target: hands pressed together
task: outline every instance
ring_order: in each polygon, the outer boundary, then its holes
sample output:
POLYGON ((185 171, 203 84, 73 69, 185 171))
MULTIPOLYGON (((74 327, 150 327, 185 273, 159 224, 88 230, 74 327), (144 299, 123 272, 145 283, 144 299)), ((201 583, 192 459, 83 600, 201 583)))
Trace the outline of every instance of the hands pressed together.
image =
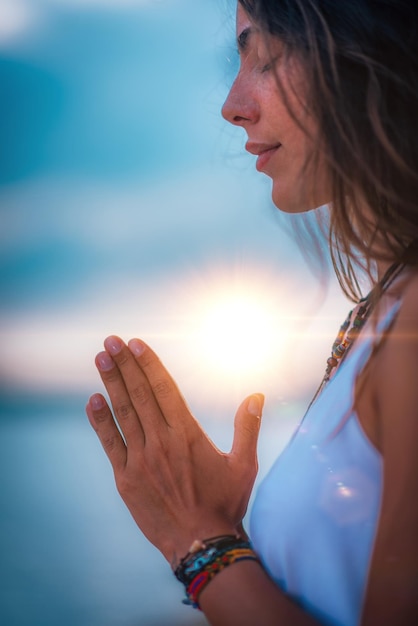
POLYGON ((144 534, 162 553, 174 568, 194 539, 221 534, 233 534, 239 529, 246 509, 257 471, 256 449, 264 396, 256 394, 243 401, 236 414, 233 445, 230 454, 222 453, 207 436, 190 412, 174 381, 153 351, 142 341, 133 338, 127 345, 118 337, 110 336, 104 342, 105 350, 96 356, 96 365, 109 396, 112 410, 101 393, 92 395, 85 411, 112 465, 118 490, 134 519, 144 534))

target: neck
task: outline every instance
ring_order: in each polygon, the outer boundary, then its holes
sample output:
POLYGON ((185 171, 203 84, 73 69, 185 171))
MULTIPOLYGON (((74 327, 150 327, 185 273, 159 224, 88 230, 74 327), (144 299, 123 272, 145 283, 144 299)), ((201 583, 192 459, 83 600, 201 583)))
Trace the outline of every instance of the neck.
POLYGON ((378 261, 376 265, 377 265, 377 275, 378 281, 381 281, 382 279, 393 263, 392 262, 384 261, 378 261))
POLYGON ((385 265, 381 268, 383 272, 379 277, 379 282, 374 288, 370 294, 373 301, 373 293, 379 298, 390 286, 397 277, 403 270, 405 266, 405 264, 401 262, 396 262, 394 263, 385 265))

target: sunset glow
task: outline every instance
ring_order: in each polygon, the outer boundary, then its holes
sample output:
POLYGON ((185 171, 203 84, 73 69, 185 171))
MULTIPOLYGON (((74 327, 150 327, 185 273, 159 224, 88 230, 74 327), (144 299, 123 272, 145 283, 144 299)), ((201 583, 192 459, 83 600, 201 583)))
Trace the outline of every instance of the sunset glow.
POLYGON ((255 302, 249 294, 243 292, 227 296, 215 297, 202 314, 202 319, 196 334, 197 344, 196 349, 200 350, 203 358, 207 361, 209 366, 217 367, 222 376, 232 377, 251 375, 263 366, 268 358, 273 358, 282 347, 283 339, 280 334, 277 322, 277 312, 267 306, 267 302, 255 302))

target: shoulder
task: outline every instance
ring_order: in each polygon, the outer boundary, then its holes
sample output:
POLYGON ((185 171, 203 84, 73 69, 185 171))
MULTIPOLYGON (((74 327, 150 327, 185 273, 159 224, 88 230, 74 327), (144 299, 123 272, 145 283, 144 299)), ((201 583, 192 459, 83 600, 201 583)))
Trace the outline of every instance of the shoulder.
POLYGON ((395 299, 400 301, 400 307, 389 332, 388 332, 378 360, 381 367, 380 371, 381 375, 387 375, 391 369, 393 377, 396 363, 404 371, 410 359, 418 358, 418 269, 408 273, 408 275, 396 285, 393 291, 388 294, 388 305, 393 305, 395 299))
POLYGON ((411 272, 408 279, 399 284, 401 291, 401 306, 385 339, 375 355, 372 380, 379 439, 379 448, 382 454, 383 466, 383 488, 380 515, 369 578, 363 624, 389 623, 406 624, 416 623, 418 608, 416 601, 418 574, 418 501, 418 456, 417 452, 418 434, 418 273, 411 272))
POLYGON ((418 324, 418 268, 414 269, 409 271, 405 278, 399 282, 399 285, 394 287, 394 293, 401 298, 402 305, 399 317, 400 323, 408 319, 418 324))
POLYGON ((395 442, 399 444, 414 433, 418 442, 418 271, 413 271, 403 280, 399 284, 401 303, 399 310, 382 346, 378 352, 373 374, 373 385, 379 421, 383 454, 389 453, 395 442))

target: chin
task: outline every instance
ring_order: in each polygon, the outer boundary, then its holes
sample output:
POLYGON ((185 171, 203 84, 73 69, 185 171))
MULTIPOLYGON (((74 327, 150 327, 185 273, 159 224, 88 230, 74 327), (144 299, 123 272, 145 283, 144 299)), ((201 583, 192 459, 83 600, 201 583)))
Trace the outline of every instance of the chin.
POLYGON ((306 201, 300 200, 298 201, 294 198, 291 199, 283 197, 283 194, 279 194, 275 195, 273 192, 272 198, 274 205, 282 212, 291 214, 304 213, 312 210, 316 208, 316 206, 314 206, 310 203, 306 201))
POLYGON ((308 198, 306 194, 284 193, 282 189, 278 190, 273 187, 272 194, 272 200, 275 206, 282 212, 292 214, 305 213, 316 209, 329 203, 329 201, 323 201, 318 198, 308 198))

